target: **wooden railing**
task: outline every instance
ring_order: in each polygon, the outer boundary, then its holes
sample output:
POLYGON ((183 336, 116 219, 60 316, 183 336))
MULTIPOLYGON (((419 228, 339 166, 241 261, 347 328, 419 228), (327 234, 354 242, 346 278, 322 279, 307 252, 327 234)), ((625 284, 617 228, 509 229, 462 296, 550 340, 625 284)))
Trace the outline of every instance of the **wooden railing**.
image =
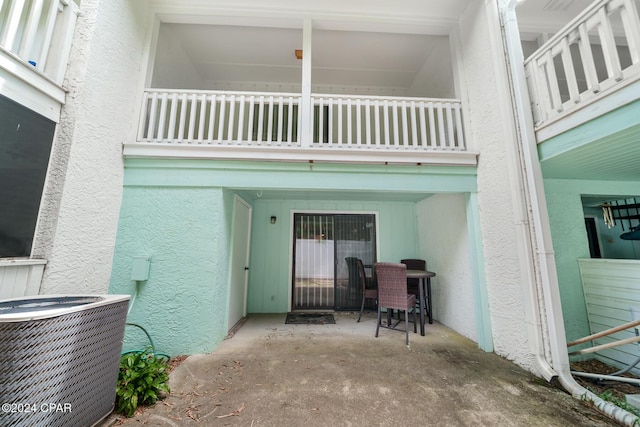
POLYGON ((595 99, 600 94, 608 93, 640 79, 640 20, 638 13, 637 0, 601 0, 595 2, 527 59, 525 64, 534 113, 535 124, 538 128, 575 110, 595 99))
POLYGON ((340 146, 356 146, 396 148, 424 150, 465 150, 460 103, 458 100, 444 99, 409 98, 336 95, 326 95, 314 94, 311 99, 314 106, 314 119, 313 142, 323 146, 335 147, 340 146))
POLYGON ((312 147, 322 149, 359 148, 437 151, 465 151, 460 102, 458 100, 440 99, 329 95, 312 94, 311 100, 313 119, 304 121, 301 115, 301 95, 289 93, 261 93, 214 91, 187 91, 156 89, 146 89, 144 96, 137 141, 143 143, 228 145, 237 146, 267 146, 312 147), (310 133, 302 129, 308 122, 313 128, 310 133))
POLYGON ((62 84, 67 64, 73 33, 78 12, 78 8, 74 0, 0 0, 0 52, 4 53, 13 58, 29 64, 58 84, 62 84))

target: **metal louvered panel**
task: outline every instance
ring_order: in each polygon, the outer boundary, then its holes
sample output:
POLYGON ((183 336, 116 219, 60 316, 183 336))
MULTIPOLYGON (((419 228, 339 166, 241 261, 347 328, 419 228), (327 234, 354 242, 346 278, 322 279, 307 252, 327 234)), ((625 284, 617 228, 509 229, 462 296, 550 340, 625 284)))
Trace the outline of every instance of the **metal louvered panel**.
MULTIPOLYGON (((0 301, 0 401, 3 405, 0 415, 0 426, 92 426, 110 413, 113 409, 128 302, 128 297, 117 296, 85 297, 56 297, 67 302, 57 307, 54 302, 46 315, 46 304, 30 312, 23 310, 7 319, 0 301), (73 307, 73 298, 77 298, 77 304, 73 307)), ((37 297, 30 300, 22 299, 28 306, 28 301, 33 301, 35 305, 54 299, 37 297)))

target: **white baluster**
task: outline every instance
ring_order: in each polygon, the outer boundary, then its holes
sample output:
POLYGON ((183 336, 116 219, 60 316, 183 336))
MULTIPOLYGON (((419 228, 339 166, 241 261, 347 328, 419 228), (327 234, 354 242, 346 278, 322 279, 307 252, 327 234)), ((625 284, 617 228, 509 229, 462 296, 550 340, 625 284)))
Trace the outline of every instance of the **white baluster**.
POLYGON ((25 0, 13 0, 9 6, 9 10, 7 13, 6 24, 0 36, 0 45, 5 47, 9 51, 16 53, 16 48, 14 45, 17 38, 17 34, 19 27, 22 12, 25 6, 25 0))
POLYGON ((429 102, 428 105, 429 127, 429 134, 430 138, 429 141, 429 145, 432 149, 437 147, 436 132, 436 127, 434 113, 434 106, 433 102, 429 102))
POLYGON ((375 137, 375 145, 379 147, 380 146, 381 138, 381 131, 380 126, 381 128, 380 115, 380 103, 378 99, 377 98, 374 102, 374 115, 375 137))
POLYGON ((33 53, 33 46, 43 8, 43 0, 33 0, 25 26, 18 54, 22 58, 26 60, 36 60, 36 58, 31 56, 33 53))
POLYGON ((390 138, 390 129, 389 108, 389 104, 387 100, 384 100, 383 105, 383 113, 384 121, 383 119, 385 131, 384 136, 384 144, 387 148, 391 145, 390 138))
POLYGON ((410 109, 411 113, 411 126, 412 144, 416 149, 418 146, 417 126, 416 113, 416 105, 415 101, 411 101, 410 109))
POLYGON ((178 132, 176 136, 173 131, 176 115, 176 108, 178 104, 177 99, 177 94, 174 93, 172 97, 172 105, 171 110, 169 131, 168 138, 177 140, 178 142, 182 142, 185 137, 185 129, 187 108, 187 94, 183 93, 180 97, 180 115, 178 125, 178 132))
POLYGON ((240 96, 239 105, 238 121, 237 132, 237 140, 240 142, 244 141, 244 119, 245 101, 245 97, 246 96, 242 95, 240 96))
POLYGON ((371 145, 371 119, 370 104, 370 100, 366 98, 364 107, 365 109, 365 123, 366 145, 369 146, 371 145))
POLYGON ((202 142, 204 138, 204 132, 206 116, 206 107, 207 103, 206 102, 207 98, 206 94, 202 94, 200 103, 199 120, 198 135, 197 139, 198 143, 202 142))
POLYGON ((191 96, 191 104, 189 113, 190 113, 188 130, 188 134, 187 138, 190 143, 194 140, 195 126, 197 114, 197 94, 193 93, 191 96))
POLYGON ((343 115, 344 117, 343 110, 343 100, 342 98, 338 98, 338 113, 337 117, 338 125, 338 132, 337 136, 338 140, 338 144, 341 145, 343 141, 343 119, 344 121, 343 115))
POLYGON ((333 141, 333 109, 334 101, 330 98, 328 105, 328 128, 327 143, 332 145, 333 141))
POLYGON ((263 134, 263 130, 264 108, 264 96, 260 96, 259 102, 258 121, 258 127, 257 140, 258 142, 262 142, 264 141, 263 134))
POLYGON ((214 141, 214 137, 215 133, 214 134, 216 120, 217 98, 215 94, 212 94, 210 98, 210 105, 211 105, 209 113, 208 131, 207 140, 208 143, 212 143, 214 141))
POLYGON ((249 98, 249 104, 248 106, 249 110, 249 114, 247 126, 248 130, 247 139, 251 145, 254 140, 253 136, 255 131, 254 120, 255 98, 252 94, 249 98))
POLYGON ((293 139, 293 118, 294 108, 293 97, 289 96, 288 106, 287 121, 287 141, 288 145, 290 145, 294 142, 293 139))
POLYGON ((632 62, 634 64, 640 63, 640 17, 634 0, 623 0, 624 7, 623 5, 621 12, 621 17, 625 31, 627 37, 626 37, 632 62))
POLYGON ((324 129, 324 101, 322 97, 319 98, 318 111, 319 109, 318 116, 318 141, 314 141, 314 142, 318 142, 321 144, 323 143, 324 129))
POLYGON ((547 74, 550 92, 551 109, 555 109, 558 113, 563 111, 563 104, 562 104, 557 75, 551 49, 545 55, 545 70, 547 74))
POLYGON ((282 143, 283 123, 284 119, 283 98, 284 97, 280 96, 278 98, 278 105, 277 116, 278 120, 277 125, 277 141, 279 145, 282 143))
POLYGON ((148 141, 149 132, 145 136, 145 124, 148 126, 151 119, 150 113, 150 109, 149 102, 150 104, 149 92, 145 91, 143 94, 143 99, 139 122, 138 124, 137 141, 148 141))
POLYGON ((352 141, 352 102, 351 98, 348 98, 347 101, 347 145, 351 147, 352 141))
POLYGON ((393 121, 394 135, 394 137, 391 144, 389 145, 399 145, 400 143, 399 131, 398 114, 398 104, 396 100, 394 100, 392 104, 393 121))
POLYGON ((461 150, 465 150, 466 144, 464 138, 463 128, 461 114, 461 108, 460 103, 455 104, 456 121, 457 143, 457 148, 461 150))
POLYGON ((220 143, 222 142, 224 134, 225 115, 226 107, 226 95, 221 93, 220 98, 220 111, 218 119, 218 133, 217 142, 220 143))
MULTIPOLYGON (((600 91, 600 87, 595 64, 589 36, 585 22, 579 25, 580 42, 579 45, 580 54, 582 61, 588 88, 590 90, 594 93, 598 93, 600 91)), ((541 82, 536 81, 536 85, 540 86, 541 82)))
POLYGON ((419 104, 419 117, 420 123, 421 141, 421 145, 424 150, 428 147, 426 121, 425 112, 426 114, 425 104, 422 100, 419 104))
POLYGON ((598 31, 600 39, 607 72, 609 78, 613 78, 617 81, 621 81, 623 77, 614 37, 605 8, 603 7, 598 12, 598 16, 601 24, 598 27, 598 31))
POLYGON ((230 95, 229 98, 230 107, 229 108, 229 117, 227 135, 226 140, 227 144, 232 144, 234 137, 235 110, 235 103, 236 105, 235 95, 230 95))
POLYGON ((438 144, 440 148, 445 148, 446 144, 445 135, 445 130, 443 112, 442 105, 439 101, 436 105, 436 110, 437 114, 436 114, 438 122, 438 140, 439 144, 438 144))
POLYGON ((361 146, 362 142, 362 128, 361 107, 361 99, 357 97, 356 102, 356 144, 361 146))
POLYGON ((273 141, 273 124, 274 104, 274 100, 273 96, 269 96, 268 101, 268 114, 267 131, 267 135, 266 140, 269 142, 270 146, 273 141))
POLYGON ((50 3, 47 13, 43 39, 40 48, 40 52, 38 52, 36 61, 38 70, 43 71, 48 58, 50 45, 52 40, 58 13, 58 1, 50 3))
POLYGON ((454 147, 455 143, 453 120, 451 104, 447 102, 445 110, 446 114, 447 136, 446 140, 448 148, 454 147))
POLYGON ((166 116, 167 103, 168 99, 168 94, 165 92, 161 95, 160 114, 158 121, 158 133, 157 137, 158 141, 162 141, 164 138, 164 132, 166 116))
POLYGON ((560 43, 562 61, 570 98, 576 104, 580 102, 580 95, 577 83, 575 68, 571 54, 570 46, 567 37, 564 37, 560 43))

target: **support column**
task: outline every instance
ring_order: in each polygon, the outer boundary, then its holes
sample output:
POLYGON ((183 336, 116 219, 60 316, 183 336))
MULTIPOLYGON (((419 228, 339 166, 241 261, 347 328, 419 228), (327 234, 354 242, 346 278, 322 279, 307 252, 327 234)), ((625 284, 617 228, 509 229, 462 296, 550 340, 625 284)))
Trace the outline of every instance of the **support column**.
POLYGON ((303 24, 303 43, 302 72, 301 103, 299 111, 300 135, 300 142, 302 147, 308 147, 312 145, 313 129, 313 106, 311 102, 311 87, 312 43, 312 22, 311 18, 305 18, 303 24))

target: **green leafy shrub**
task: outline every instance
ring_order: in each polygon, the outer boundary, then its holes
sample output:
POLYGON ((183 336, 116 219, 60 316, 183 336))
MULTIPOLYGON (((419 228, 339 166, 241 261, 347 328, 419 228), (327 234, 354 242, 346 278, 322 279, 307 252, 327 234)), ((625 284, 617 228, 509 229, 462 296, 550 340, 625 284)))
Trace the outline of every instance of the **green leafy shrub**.
POLYGON ((153 354, 149 349, 143 352, 133 352, 125 354, 121 357, 118 381, 116 389, 116 412, 124 414, 128 417, 132 416, 138 406, 154 404, 162 393, 170 393, 168 382, 169 377, 168 370, 168 358, 153 354))

